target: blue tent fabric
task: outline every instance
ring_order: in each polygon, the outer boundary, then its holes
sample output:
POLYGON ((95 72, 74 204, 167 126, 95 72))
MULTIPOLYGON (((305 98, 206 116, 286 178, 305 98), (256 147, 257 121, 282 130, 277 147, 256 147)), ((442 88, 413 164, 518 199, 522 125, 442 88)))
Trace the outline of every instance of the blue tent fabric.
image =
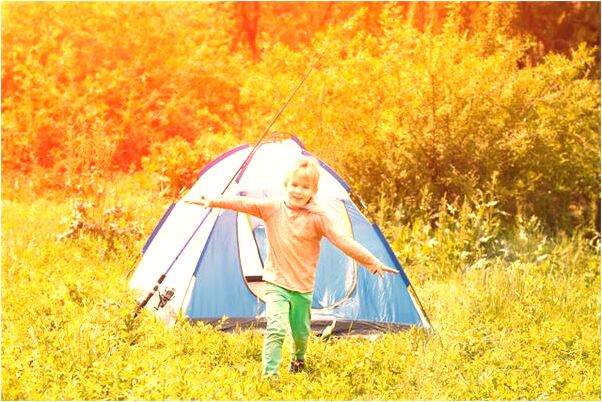
POLYGON ((236 213, 231 211, 224 211, 221 216, 217 219, 198 263, 194 274, 195 282, 191 291, 193 296, 186 313, 189 318, 197 318, 245 317, 254 316, 262 312, 265 308, 264 303, 258 301, 249 290, 243 278, 238 250, 238 241, 236 221, 236 213))
MULTIPOLYGON (((387 280, 382 280, 378 276, 370 274, 366 269, 360 269, 358 273, 357 296, 361 301, 356 319, 361 320, 372 320, 382 322, 395 322, 420 325, 421 319, 410 297, 404 276, 398 275, 388 275, 387 280)), ((395 266, 399 264, 396 259, 391 253, 387 243, 383 241, 373 226, 363 216, 352 202, 346 201, 345 206, 349 214, 355 239, 362 244, 380 260, 388 266, 395 266)))
POLYGON ((316 309, 323 308, 327 308, 344 299, 353 289, 355 282, 355 267, 353 262, 342 252, 337 248, 326 238, 321 238, 321 249, 317 267, 312 308, 316 309))
POLYGON ((406 286, 410 286, 410 282, 402 267, 385 237, 378 225, 375 222, 372 226, 375 232, 381 241, 382 244, 385 248, 392 262, 394 267, 397 268, 406 286))
POLYGON ((267 258, 267 249, 268 245, 267 241, 267 237, 264 225, 260 219, 252 216, 251 215, 251 219, 253 224, 253 234, 256 244, 258 248, 261 261, 262 265, 264 264, 267 258))
MULTIPOLYGON (((376 223, 370 224, 368 221, 358 209, 350 200, 346 200, 344 203, 351 220, 356 222, 356 227, 364 228, 362 233, 371 233, 369 229, 364 225, 369 224, 378 238, 378 241, 371 236, 369 236, 370 242, 383 247, 388 257, 388 261, 390 261, 390 266, 398 269, 406 286, 410 286, 410 282, 384 235, 376 223)), ((356 240, 361 242, 363 241, 356 238, 356 240)), ((384 258, 380 260, 384 262, 384 258)), ((380 247, 378 247, 379 251, 380 247)))
MULTIPOLYGON (((411 299, 404 278, 400 275, 387 275, 387 281, 369 273, 364 266, 357 271, 358 278, 355 291, 346 302, 327 312, 332 316, 343 319, 363 320, 370 321, 411 325, 422 325, 422 320, 411 299)), ((377 232, 374 228, 363 216, 351 202, 346 201, 345 206, 349 214, 355 239, 362 244, 371 252, 384 263, 390 266, 397 265, 377 232)))

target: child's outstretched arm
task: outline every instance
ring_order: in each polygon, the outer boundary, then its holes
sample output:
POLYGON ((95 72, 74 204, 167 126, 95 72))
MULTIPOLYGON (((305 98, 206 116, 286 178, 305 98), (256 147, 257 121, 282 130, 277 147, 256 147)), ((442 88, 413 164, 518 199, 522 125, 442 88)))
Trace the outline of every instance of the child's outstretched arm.
POLYGON ((381 278, 384 273, 399 273, 399 271, 393 268, 387 266, 380 261, 362 245, 340 230, 334 221, 327 216, 322 216, 322 229, 324 234, 333 244, 347 255, 361 264, 373 274, 378 274, 381 278))
POLYGON ((192 201, 184 201, 187 203, 199 205, 205 208, 216 208, 227 209, 250 214, 262 218, 264 217, 270 204, 269 200, 265 199, 254 198, 239 196, 226 196, 208 197, 202 195, 198 200, 192 201))

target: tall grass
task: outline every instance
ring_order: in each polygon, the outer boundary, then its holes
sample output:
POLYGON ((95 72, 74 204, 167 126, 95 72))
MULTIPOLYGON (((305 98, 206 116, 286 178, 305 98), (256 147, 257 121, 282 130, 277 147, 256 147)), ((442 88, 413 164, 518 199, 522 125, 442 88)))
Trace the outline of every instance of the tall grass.
MULTIPOLYGON (((133 261, 132 250, 141 247, 144 239, 132 240, 129 246, 106 252, 108 240, 101 235, 86 234, 59 242, 56 236, 68 229, 73 210, 71 203, 43 200, 3 199, 2 206, 2 400, 75 400, 256 399, 330 399, 341 400, 364 399, 501 399, 600 400, 600 271, 599 244, 582 235, 546 237, 532 221, 524 220, 511 232, 492 231, 496 224, 485 216, 470 222, 469 214, 480 215, 475 203, 466 205, 460 219, 438 216, 438 223, 416 220, 412 226, 390 225, 386 230, 436 329, 435 335, 416 330, 370 338, 353 337, 324 340, 312 336, 306 373, 288 374, 283 367, 279 381, 263 381, 260 377, 262 334, 254 330, 228 335, 207 326, 178 322, 171 330, 145 312, 134 320, 132 314, 135 305, 125 279, 133 261), (493 239, 479 243, 477 222, 485 233, 493 239)), ((148 234, 165 207, 163 199, 131 198, 122 201, 123 208, 134 211, 142 231, 148 234)), ((291 357, 285 349, 284 361, 291 357)))

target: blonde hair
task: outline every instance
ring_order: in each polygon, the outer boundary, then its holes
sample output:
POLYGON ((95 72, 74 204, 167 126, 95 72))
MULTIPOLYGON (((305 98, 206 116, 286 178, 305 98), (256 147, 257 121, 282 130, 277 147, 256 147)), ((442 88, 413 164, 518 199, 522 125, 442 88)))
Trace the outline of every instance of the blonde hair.
POLYGON ((285 181, 285 185, 292 176, 297 175, 307 179, 311 183, 315 189, 317 189, 320 177, 319 166, 317 162, 314 158, 304 157, 300 157, 294 164, 287 175, 285 181))

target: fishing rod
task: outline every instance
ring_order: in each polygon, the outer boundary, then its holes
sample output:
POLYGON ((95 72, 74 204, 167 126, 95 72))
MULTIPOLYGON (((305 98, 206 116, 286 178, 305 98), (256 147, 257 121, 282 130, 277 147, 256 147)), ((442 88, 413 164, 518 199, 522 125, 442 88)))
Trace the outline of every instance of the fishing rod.
MULTIPOLYGON (((242 174, 246 169, 252 158, 272 127, 291 101, 325 53, 328 48, 328 44, 318 56, 318 57, 305 74, 299 83, 292 92, 268 125, 259 139, 254 145, 251 151, 229 181, 219 195, 224 194, 235 180, 239 182, 242 174)), ((134 315, 134 319, 148 303, 156 293, 168 274, 194 237, 200 228, 213 210, 212 206, 207 211, 201 221, 196 227, 181 249, 163 274, 158 278, 154 287, 137 306, 134 315)), ((173 297, 173 290, 168 297, 173 297)), ((166 304, 162 296, 161 301, 166 304)))

